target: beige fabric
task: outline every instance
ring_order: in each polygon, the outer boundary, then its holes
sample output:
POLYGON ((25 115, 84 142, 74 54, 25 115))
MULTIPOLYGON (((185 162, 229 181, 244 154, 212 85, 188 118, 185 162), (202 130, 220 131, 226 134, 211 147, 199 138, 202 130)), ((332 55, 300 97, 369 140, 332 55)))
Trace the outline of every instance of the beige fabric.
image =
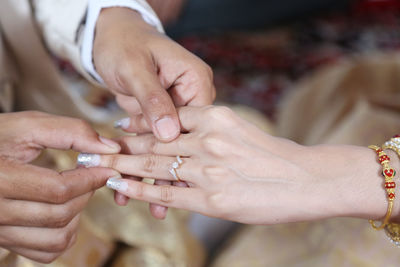
POLYGON ((86 15, 88 0, 31 0, 35 11, 34 16, 40 30, 47 46, 50 51, 61 58, 69 60, 80 73, 87 79, 94 82, 90 75, 83 69, 80 59, 80 43, 86 15))
POLYGON ((284 136, 304 144, 331 143, 342 143, 360 145, 365 145, 371 142, 379 144, 400 130, 400 101, 400 54, 376 54, 344 61, 332 67, 328 67, 319 71, 314 75, 301 81, 293 91, 281 104, 281 114, 279 122, 279 133, 284 136))
MULTIPOLYGON (((370 55, 347 60, 320 70, 302 81, 291 91, 281 105, 281 115, 278 121, 278 134, 308 145, 320 143, 365 145, 382 143, 400 131, 400 53, 370 55)), ((337 218, 329 220, 307 223, 300 223, 272 226, 243 226, 240 232, 232 238, 212 266, 217 267, 229 266, 233 267, 250 266, 254 267, 281 266, 311 267, 358 266, 363 267, 398 266, 400 261, 400 250, 388 240, 383 231, 374 231, 367 221, 348 218, 337 218)))

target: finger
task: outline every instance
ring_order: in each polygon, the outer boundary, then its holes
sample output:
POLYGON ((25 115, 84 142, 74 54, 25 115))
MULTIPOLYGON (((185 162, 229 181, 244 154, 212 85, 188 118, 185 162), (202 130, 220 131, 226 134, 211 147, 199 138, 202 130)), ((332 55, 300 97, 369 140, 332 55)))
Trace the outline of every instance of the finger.
POLYGON ((62 252, 54 253, 40 251, 29 249, 18 247, 9 247, 7 249, 19 255, 39 263, 48 264, 52 262, 62 255, 62 252))
POLYGON ((44 147, 58 149, 72 149, 76 151, 106 154, 111 153, 118 153, 120 149, 118 144, 111 140, 103 137, 99 137, 98 135, 93 129, 88 122, 79 119, 50 115, 42 113, 31 113, 31 119, 28 123, 29 127, 32 129, 30 142, 44 147))
POLYGON ((123 118, 114 122, 114 128, 120 128, 125 132, 141 134, 142 133, 149 133, 153 132, 151 127, 146 119, 143 114, 137 114, 139 115, 134 115, 130 117, 123 118))
POLYGON ((102 168, 90 168, 92 169, 81 168, 69 171, 58 173, 52 170, 31 165, 5 161, 0 161, 0 176, 3 177, 0 187, 0 192, 3 197, 7 199, 22 200, 50 203, 62 204, 76 197, 95 190, 104 185, 109 177, 120 176, 115 170, 102 168))
POLYGON ((122 206, 126 206, 128 204, 129 200, 129 198, 118 192, 114 192, 114 200, 117 205, 122 206))
MULTIPOLYGON (((127 205, 129 201, 129 197, 127 197, 121 194, 116 191, 115 191, 114 195, 114 199, 117 205, 121 206, 125 206, 127 205)), ((131 179, 133 180, 139 181, 143 180, 137 177, 123 175, 121 176, 125 179, 131 179)))
POLYGON ((182 156, 187 157, 191 156, 193 151, 198 151, 198 148, 195 147, 195 141, 190 134, 182 134, 176 139, 170 142, 166 143, 160 141, 152 134, 143 134, 145 135, 133 136, 125 136, 118 139, 118 141, 121 147, 121 153, 126 154, 132 155, 147 154, 155 154, 169 156, 174 156, 178 155, 182 156))
MULTIPOLYGON (((164 206, 156 204, 150 203, 149 206, 150 211, 153 217, 157 219, 165 219, 165 218, 167 214, 168 208, 164 206)), ((160 185, 158 186, 165 185, 171 185, 171 182, 162 180, 156 180, 154 183, 154 185, 160 185)))
MULTIPOLYGON (((188 132, 195 130, 196 126, 205 123, 202 119, 202 112, 206 110, 209 106, 201 108, 197 107, 192 107, 187 106, 178 108, 177 109, 182 130, 188 132)), ((136 115, 129 118, 125 118, 125 126, 122 128, 128 132, 141 133, 148 133, 151 129, 144 116, 145 115, 136 115)))
POLYGON ((0 208, 4 216, 0 216, 0 225, 35 227, 56 228, 64 227, 79 213, 83 210, 93 193, 91 192, 73 199, 63 204, 56 205, 38 202, 15 200, 9 200, 5 199, 0 202, 0 208))
POLYGON ((180 187, 189 187, 187 183, 182 181, 179 181, 171 183, 175 186, 180 187))
POLYGON ((195 211, 200 211, 201 205, 205 203, 204 199, 202 199, 200 192, 193 188, 184 188, 167 185, 158 186, 136 181, 125 179, 115 179, 110 183, 106 183, 109 187, 133 199, 139 200, 164 206, 195 211))
MULTIPOLYGON (((7 247, 7 249, 17 254, 40 263, 51 263, 64 253, 65 252, 46 252, 35 250, 25 248, 17 247, 7 247)), ((66 249, 68 249, 73 246, 73 245, 76 241, 77 237, 76 233, 71 239, 69 244, 66 249)))
POLYGON ((138 115, 142 113, 142 111, 139 103, 135 97, 125 95, 116 93, 116 100, 119 106, 123 109, 129 114, 132 115, 138 115))
MULTIPOLYGON (((173 163, 177 161, 176 157, 170 157, 150 154, 138 155, 124 155, 120 154, 112 155, 93 155, 93 154, 86 157, 91 158, 96 157, 97 166, 102 167, 111 168, 123 174, 141 177, 148 177, 158 179, 174 181, 175 180, 173 176, 170 172, 173 163)), ((193 182, 199 175, 199 164, 194 163, 190 158, 182 158, 183 163, 177 171, 182 180, 193 182)))
POLYGON ((107 179, 111 177, 121 177, 119 173, 114 170, 107 168, 78 168, 78 169, 66 171, 61 173, 63 177, 65 192, 61 191, 62 195, 61 203, 64 203, 65 199, 67 201, 83 194, 94 191, 102 187, 106 184, 107 179))
POLYGON ((46 252, 60 252, 65 251, 68 247, 74 234, 75 234, 79 224, 79 214, 64 228, 46 228, 32 227, 10 226, 0 226, 0 245, 7 247, 19 247, 46 252))
POLYGON ((180 132, 180 126, 176 110, 171 98, 166 90, 162 86, 156 73, 153 63, 146 63, 132 65, 128 68, 123 69, 123 73, 119 73, 119 80, 122 87, 133 96, 135 96, 140 104, 144 117, 150 126, 154 134, 162 141, 170 141, 176 138, 180 132))
POLYGON ((174 102, 177 107, 186 106, 194 106, 200 107, 204 106, 211 105, 215 99, 216 93, 212 78, 212 75, 201 75, 203 76, 195 75, 201 77, 194 82, 188 79, 191 75, 185 75, 187 76, 182 76, 181 80, 177 81, 177 85, 173 87, 169 90, 171 96, 174 102))

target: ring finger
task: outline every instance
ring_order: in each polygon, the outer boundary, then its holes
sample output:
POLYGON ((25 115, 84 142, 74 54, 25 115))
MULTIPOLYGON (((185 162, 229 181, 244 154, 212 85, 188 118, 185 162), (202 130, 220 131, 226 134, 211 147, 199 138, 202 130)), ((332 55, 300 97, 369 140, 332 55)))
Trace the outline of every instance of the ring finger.
MULTIPOLYGON (((171 171, 173 163, 177 163, 177 158, 150 154, 138 155, 121 155, 123 154, 111 155, 85 154, 81 154, 78 158, 78 163, 87 167, 92 167, 96 166, 103 167, 112 168, 123 174, 141 177, 146 177, 172 181, 176 181, 171 171)), ((200 174, 201 167, 199 163, 194 161, 190 158, 182 158, 182 163, 175 169, 175 173, 180 180, 195 183, 200 177, 199 172, 200 174)))

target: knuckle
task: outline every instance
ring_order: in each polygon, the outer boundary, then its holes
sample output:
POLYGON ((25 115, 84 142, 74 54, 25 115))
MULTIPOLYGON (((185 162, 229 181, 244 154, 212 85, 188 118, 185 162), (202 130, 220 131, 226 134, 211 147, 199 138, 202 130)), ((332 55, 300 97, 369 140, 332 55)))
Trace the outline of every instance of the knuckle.
POLYGON ((135 199, 139 199, 139 200, 143 198, 145 191, 145 184, 139 183, 132 192, 135 199))
POLYGON ((167 203, 171 203, 173 200, 173 191, 171 186, 167 185, 164 185, 160 187, 160 198, 161 202, 167 203))
POLYGON ((208 107, 207 107, 204 114, 205 114, 205 116, 211 120, 218 122, 223 122, 223 123, 232 121, 235 116, 234 115, 233 111, 229 108, 225 106, 210 106, 208 107))
POLYGON ((215 193, 208 197, 207 203, 209 208, 217 214, 221 216, 222 215, 227 213, 229 209, 229 204, 226 200, 226 198, 222 192, 217 192, 219 193, 215 193))
POLYGON ((50 189, 49 194, 50 192, 50 197, 53 203, 58 204, 63 204, 67 202, 70 198, 71 193, 70 189, 65 183, 61 182, 59 182, 50 189))
POLYGON ((60 255, 61 254, 51 253, 47 253, 45 254, 39 258, 35 260, 43 264, 49 264, 56 260, 60 255))
POLYGON ((119 68, 118 67, 114 73, 113 78, 110 79, 110 84, 114 87, 119 89, 123 89, 127 87, 127 83, 129 80, 130 75, 132 75, 133 70, 129 64, 123 64, 123 67, 122 64, 119 68))
POLYGON ((226 139, 222 136, 220 134, 212 133, 213 134, 208 134, 202 138, 202 142, 203 150, 207 153, 213 156, 218 157, 222 157, 227 156, 230 151, 230 146, 226 139))
POLYGON ((65 227, 69 224, 73 217, 73 212, 70 210, 72 209, 67 206, 64 206, 60 207, 55 207, 54 210, 51 211, 52 215, 52 221, 50 226, 52 227, 59 228, 65 227))
POLYGON ((158 156, 150 154, 151 155, 147 155, 144 159, 143 168, 145 172, 149 173, 153 173, 154 169, 157 168, 158 164, 158 156))
POLYGON ((149 145, 148 143, 150 153, 156 154, 158 150, 158 143, 157 139, 153 136, 150 136, 149 143, 149 145))
POLYGON ((147 94, 144 99, 144 102, 152 107, 163 106, 166 104, 165 98, 162 93, 164 92, 160 91, 153 90, 153 91, 147 93, 147 94))
POLYGON ((55 243, 52 245, 53 251, 60 252, 64 251, 67 249, 73 234, 72 234, 70 230, 66 228, 64 228, 56 235, 55 239, 55 243))
POLYGON ((149 66, 148 59, 144 53, 139 51, 133 51, 130 48, 126 53, 126 58, 119 63, 114 72, 112 76, 108 79, 112 86, 123 91, 129 87, 129 83, 132 82, 132 77, 137 77, 141 68, 149 66), (140 68, 137 67, 140 66, 140 68))
POLYGON ((103 156, 102 159, 106 161, 105 162, 106 166, 113 169, 118 170, 120 162, 119 159, 120 158, 116 155, 106 155, 108 156, 103 156))

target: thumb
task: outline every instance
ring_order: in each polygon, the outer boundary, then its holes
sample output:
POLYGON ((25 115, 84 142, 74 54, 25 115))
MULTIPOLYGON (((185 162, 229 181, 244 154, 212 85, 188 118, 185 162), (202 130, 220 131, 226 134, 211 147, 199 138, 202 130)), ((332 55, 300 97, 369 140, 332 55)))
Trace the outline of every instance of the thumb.
POLYGON ((42 113, 39 117, 33 118, 32 137, 33 140, 31 140, 34 144, 42 146, 46 148, 61 149, 65 150, 70 149, 81 152, 104 154, 118 153, 120 150, 120 146, 115 142, 104 137, 99 136, 95 130, 91 127, 89 123, 84 120, 66 117, 50 115, 42 113))
POLYGON ((133 70, 119 74, 121 85, 130 95, 136 97, 145 118, 157 138, 163 141, 171 141, 179 135, 180 131, 180 125, 177 113, 173 101, 165 88, 163 88, 156 73, 148 68, 139 68, 133 67, 133 70))

